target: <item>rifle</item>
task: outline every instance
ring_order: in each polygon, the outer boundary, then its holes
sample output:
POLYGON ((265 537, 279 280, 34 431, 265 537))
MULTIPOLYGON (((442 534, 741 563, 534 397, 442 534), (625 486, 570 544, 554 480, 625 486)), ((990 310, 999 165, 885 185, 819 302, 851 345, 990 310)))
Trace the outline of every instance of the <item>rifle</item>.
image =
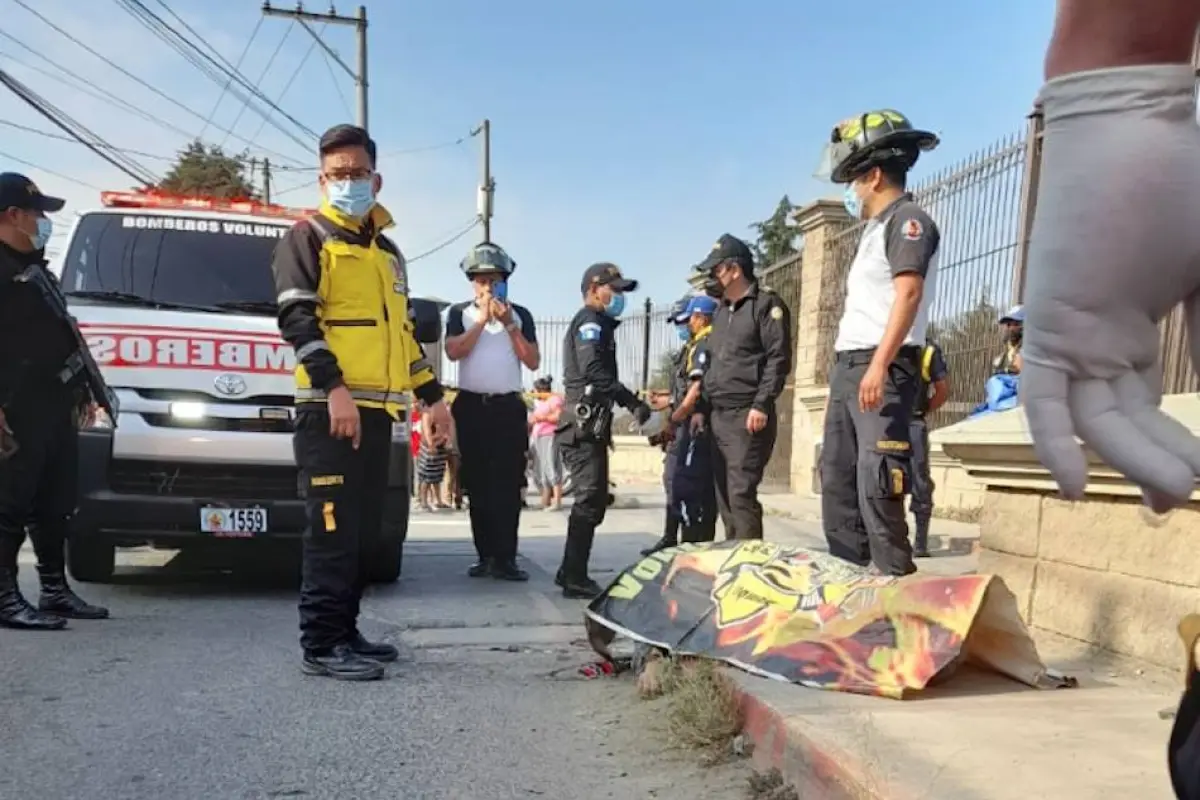
POLYGON ((56 280, 42 264, 36 264, 29 267, 15 277, 14 282, 32 284, 39 289, 43 297, 61 323, 65 325, 75 340, 76 350, 68 359, 62 372, 64 383, 82 373, 91 400, 108 414, 113 426, 117 425, 119 409, 119 399, 106 382, 85 341, 74 318, 70 314, 66 300, 56 280))

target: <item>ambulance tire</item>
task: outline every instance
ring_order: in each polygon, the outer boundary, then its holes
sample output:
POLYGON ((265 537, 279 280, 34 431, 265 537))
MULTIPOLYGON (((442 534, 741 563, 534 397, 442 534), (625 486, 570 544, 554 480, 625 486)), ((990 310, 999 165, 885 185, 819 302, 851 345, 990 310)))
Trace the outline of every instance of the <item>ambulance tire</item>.
POLYGON ((69 573, 75 581, 85 583, 108 583, 112 581, 115 569, 116 545, 112 542, 96 535, 70 536, 66 548, 66 560, 69 573))
POLYGON ((403 549, 408 530, 410 506, 410 491, 408 487, 389 487, 388 494, 385 505, 382 536, 371 554, 370 580, 376 583, 395 583, 401 575, 403 562, 403 549))

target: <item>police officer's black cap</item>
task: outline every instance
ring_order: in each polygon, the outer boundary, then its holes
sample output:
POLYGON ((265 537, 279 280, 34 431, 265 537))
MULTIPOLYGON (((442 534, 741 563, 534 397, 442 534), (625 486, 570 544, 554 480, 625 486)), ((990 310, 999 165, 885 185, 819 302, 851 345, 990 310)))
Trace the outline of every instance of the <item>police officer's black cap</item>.
POLYGON ((376 163, 377 147, 375 142, 364 128, 347 124, 340 124, 330 128, 320 138, 318 148, 319 155, 323 157, 329 153, 338 150, 351 147, 363 147, 366 151, 373 168, 376 163))
POLYGON ((0 174, 0 213, 10 208, 47 213, 59 212, 65 205, 65 200, 43 194, 35 183, 27 177, 17 173, 5 172, 0 174))
POLYGON ((594 285, 608 285, 616 292, 635 292, 638 286, 638 281, 624 277, 619 267, 614 264, 606 262, 601 262, 589 266, 583 276, 581 287, 581 293, 586 295, 590 287, 594 285))
POLYGON ((719 238, 706 258, 695 267, 696 272, 707 273, 719 264, 729 261, 737 263, 748 276, 753 273, 754 261, 754 256, 748 244, 742 240, 730 234, 724 234, 719 238))

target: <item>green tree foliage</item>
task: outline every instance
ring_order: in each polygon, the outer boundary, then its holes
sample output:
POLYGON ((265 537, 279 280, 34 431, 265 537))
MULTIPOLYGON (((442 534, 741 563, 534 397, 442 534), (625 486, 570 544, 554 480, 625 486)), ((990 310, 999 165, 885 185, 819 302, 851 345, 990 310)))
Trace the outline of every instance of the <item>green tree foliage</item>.
POLYGON ((754 223, 749 227, 758 234, 753 246, 759 269, 768 267, 799 252, 797 244, 798 232, 792 222, 792 215, 796 208, 787 195, 783 195, 771 216, 762 221, 754 223))
POLYGON ((179 154, 178 159, 156 188, 176 194, 205 196, 230 199, 258 199, 258 194, 247 177, 247 154, 228 155, 218 146, 205 144, 197 140, 185 147, 179 154))
POLYGON ((652 368, 649 378, 649 385, 647 389, 651 391, 667 391, 671 382, 671 377, 676 368, 674 363, 678 350, 661 353, 658 364, 652 368))

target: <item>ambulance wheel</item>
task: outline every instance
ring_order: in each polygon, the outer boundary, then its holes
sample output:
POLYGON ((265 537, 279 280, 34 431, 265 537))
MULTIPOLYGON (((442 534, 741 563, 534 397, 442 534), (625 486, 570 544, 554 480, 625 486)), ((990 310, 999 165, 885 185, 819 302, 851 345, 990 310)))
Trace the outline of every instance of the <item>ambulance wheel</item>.
POLYGON ((116 546, 111 542, 96 535, 85 534, 81 536, 72 536, 68 541, 66 548, 66 558, 67 566, 72 578, 78 582, 91 583, 111 583, 115 569, 116 546))
POLYGON ((377 583, 395 583, 399 578, 402 571, 404 541, 391 538, 387 538, 376 547, 371 560, 370 575, 371 581, 377 583))

